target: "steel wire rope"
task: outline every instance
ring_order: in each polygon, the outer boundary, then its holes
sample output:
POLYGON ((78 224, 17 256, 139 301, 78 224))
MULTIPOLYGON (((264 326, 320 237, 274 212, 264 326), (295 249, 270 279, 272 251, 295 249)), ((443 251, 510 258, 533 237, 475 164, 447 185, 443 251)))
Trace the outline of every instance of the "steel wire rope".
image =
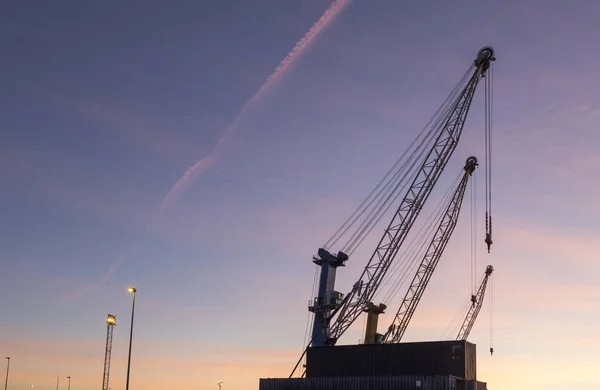
MULTIPOLYGON (((452 200, 459 181, 464 175, 464 173, 459 173, 438 205, 438 211, 431 214, 430 218, 431 222, 422 226, 421 231, 427 226, 427 230, 428 234, 419 235, 427 239, 421 239, 421 246, 410 262, 409 266, 405 267, 404 274, 396 280, 395 289, 390 289, 384 301, 387 304, 398 292, 401 286, 403 286, 408 276, 408 271, 414 269, 414 265, 418 260, 422 260, 435 234, 439 230, 439 226, 446 213, 447 208, 452 200), (435 214, 435 218, 431 217, 435 214)), ((399 313, 398 311, 393 320, 394 324, 399 313)), ((404 301, 400 304, 403 305, 404 301)))
POLYGON ((471 294, 475 294, 477 288, 476 284, 477 272, 477 263, 476 240, 476 195, 476 180, 474 180, 469 184, 471 185, 470 200, 470 274, 470 278, 471 282, 470 289, 471 294))
MULTIPOLYGON (((393 172, 406 156, 418 140, 425 134, 427 129, 433 120, 444 107, 446 106, 453 96, 455 90, 453 90, 426 125, 420 132, 401 156, 383 178, 354 212, 334 235, 325 245, 328 246, 338 241, 358 219, 366 210, 366 209, 360 212, 358 217, 348 226, 346 226, 349 222, 368 201, 389 176, 393 172), (339 235, 339 236, 332 243, 333 238, 339 235), (341 229, 344 231, 340 233, 341 229)), ((396 176, 406 167, 406 161, 399 171, 395 174, 396 176)), ((389 181, 385 188, 379 192, 378 197, 382 193, 389 184, 389 181)), ((422 145, 423 141, 421 141, 419 145, 422 145)), ((456 88, 460 85, 460 81, 456 88)), ((370 205, 373 201, 371 199, 370 205)))
MULTIPOLYGON (((470 310, 469 306, 472 306, 473 304, 470 298, 466 300, 467 304, 467 309, 465 310, 461 308, 461 310, 464 310, 464 314, 462 315, 462 319, 460 323, 456 324, 451 330, 450 334, 454 334, 458 335, 461 329, 467 314, 470 310)), ((477 290, 478 293, 479 291, 479 286, 481 286, 487 276, 485 274, 484 276, 480 278, 477 290)), ((491 284, 491 279, 493 276, 491 275, 487 278, 490 278, 490 282, 491 284)))
MULTIPOLYGON (((376 186, 354 211, 350 216, 323 246, 324 248, 328 248, 337 243, 341 238, 358 220, 365 212, 367 203, 372 204, 373 200, 369 201, 377 191, 385 182, 390 175, 394 172, 400 163, 404 160, 406 156, 423 135, 427 133, 427 129, 442 110, 447 110, 450 102, 457 99, 454 96, 464 83, 470 72, 470 69, 468 69, 449 95, 447 97, 439 108, 423 129, 422 129, 402 155, 376 186)), ((385 185, 383 190, 379 190, 378 196, 386 189, 385 185)), ((434 127, 428 131, 433 132, 434 127)), ((406 167, 406 162, 402 165, 406 167)))
POLYGON ((493 352, 494 340, 494 331, 493 327, 494 321, 494 275, 490 275, 490 279, 491 277, 490 284, 489 305, 490 309, 489 310, 489 327, 490 347, 490 352, 493 352))
MULTIPOLYGON (((371 213, 372 217, 367 221, 363 222, 361 225, 360 237, 352 241, 347 251, 350 255, 357 249, 380 221, 384 215, 388 212, 390 208, 404 192, 410 183, 407 179, 409 174, 414 173, 417 163, 422 160, 416 158, 412 160, 410 171, 405 172, 401 180, 396 185, 393 192, 389 193, 384 203, 377 209, 376 213, 371 213), (405 184, 400 187, 403 182, 405 184)), ((419 157, 425 156, 426 150, 424 149, 419 157)), ((437 134, 432 131, 431 139, 437 134)))
POLYGON ((431 141, 435 135, 431 130, 426 138, 422 141, 397 173, 388 182, 381 193, 374 208, 369 212, 367 218, 363 220, 356 231, 352 234, 343 247, 348 254, 352 254, 356 248, 360 245, 372 230, 375 224, 379 222, 382 217, 396 200, 409 183, 407 179, 412 172, 420 156, 424 155, 425 149, 426 141, 431 141), (410 164, 410 168, 406 166, 410 164))
POLYGON ((460 307, 452 318, 448 323, 439 337, 440 340, 448 339, 452 334, 458 334, 455 330, 458 326, 457 324, 460 320, 465 318, 468 310, 468 306, 471 302, 470 298, 466 298, 463 302, 460 307))
POLYGON ((493 85, 493 67, 491 63, 485 81, 485 185, 486 197, 485 201, 486 209, 485 217, 486 239, 489 248, 491 244, 492 232, 491 195, 492 189, 491 178, 492 180, 491 170, 492 164, 491 160, 492 156, 492 117, 493 85))
MULTIPOLYGON (((307 341, 309 332, 311 318, 315 315, 313 313, 309 311, 307 317, 307 319, 303 341, 303 348, 306 348, 308 345, 307 341)), ((315 264, 314 270, 313 283, 311 291, 311 295, 310 299, 312 300, 316 295, 317 291, 316 292, 317 286, 318 274, 319 266, 315 264)))
POLYGON ((410 273, 415 273, 415 266, 419 264, 419 261, 422 261, 431 242, 443 218, 445 213, 444 211, 451 199, 448 199, 444 206, 440 208, 439 213, 432 221, 427 231, 428 233, 423 235, 422 238, 418 244, 414 249, 412 255, 407 255, 406 257, 411 259, 404 268, 402 273, 388 293, 384 301, 385 302, 390 302, 398 293, 400 289, 408 279, 410 273))
POLYGON ((396 278, 392 286, 384 296, 383 301, 386 305, 393 299, 406 280, 410 271, 414 271, 414 266, 418 259, 424 256, 425 243, 430 242, 437 229, 433 226, 439 226, 444 214, 451 200, 455 188, 463 175, 463 173, 459 173, 454 180, 420 229, 412 238, 406 248, 400 255, 399 260, 394 263, 391 274, 383 281, 376 296, 385 288, 390 281, 396 278), (402 260, 410 259, 409 262, 402 260), (397 277, 398 272, 402 273, 397 277), (403 263, 406 266, 402 267, 403 263))
MULTIPOLYGON (((469 72, 468 70, 436 113, 437 117, 430 131, 427 138, 423 140, 411 155, 405 165, 412 161, 410 170, 405 172, 402 178, 394 187, 395 197, 391 192, 385 199, 385 203, 377 209, 377 213, 372 216, 365 225, 365 220, 361 225, 360 236, 354 239, 349 239, 350 245, 346 251, 347 254, 352 254, 357 247, 361 245, 364 240, 370 233, 375 226, 387 212, 391 206, 402 193, 405 188, 410 184, 409 180, 404 181, 404 185, 400 187, 403 180, 407 179, 409 174, 414 172, 413 170, 418 162, 423 158, 428 149, 425 149, 438 134, 445 121, 458 102, 463 90, 466 86, 465 84, 469 72), (420 155, 416 156, 420 149, 421 149, 420 155)), ((435 117, 435 116, 428 122, 428 126, 435 117)))

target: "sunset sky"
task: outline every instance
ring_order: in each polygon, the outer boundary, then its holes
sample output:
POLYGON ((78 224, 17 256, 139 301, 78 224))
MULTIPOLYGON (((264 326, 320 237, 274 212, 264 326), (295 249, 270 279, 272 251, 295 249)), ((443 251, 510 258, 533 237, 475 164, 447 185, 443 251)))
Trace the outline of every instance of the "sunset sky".
MULTIPOLYGON (((469 340, 478 346, 478 376, 492 390, 599 389, 600 257, 597 194, 600 190, 600 56, 598 52, 600 2, 593 0, 418 1, 362 0, 332 2, 328 0, 114 1, 6 1, 0 13, 0 184, 0 357, 11 356, 9 390, 55 390, 57 375, 64 390, 70 375, 73 390, 101 388, 107 313, 117 314, 110 381, 112 390, 124 390, 131 305, 127 285, 137 286, 131 390, 215 389, 222 379, 224 390, 258 389, 258 377, 287 377, 302 352, 314 271, 312 257, 377 183, 449 93, 484 45, 496 50, 494 104, 493 185, 494 244, 489 255, 483 247, 483 167, 476 172, 478 237, 477 281, 488 263, 494 265, 493 357, 490 353, 489 300, 485 303, 469 340)), ((469 206, 465 208, 454 234, 403 340, 437 340, 471 291, 469 206)), ((472 154, 483 160, 483 82, 477 92, 459 145, 432 196, 434 204, 472 154)), ((360 274, 384 226, 380 226, 338 273, 337 289, 347 293, 360 274)), ((341 344, 356 344, 362 337, 362 317, 340 340, 341 344)), ((389 324, 402 296, 380 319, 380 332, 389 324)), ((5 359, 0 370, 3 385, 5 359)))

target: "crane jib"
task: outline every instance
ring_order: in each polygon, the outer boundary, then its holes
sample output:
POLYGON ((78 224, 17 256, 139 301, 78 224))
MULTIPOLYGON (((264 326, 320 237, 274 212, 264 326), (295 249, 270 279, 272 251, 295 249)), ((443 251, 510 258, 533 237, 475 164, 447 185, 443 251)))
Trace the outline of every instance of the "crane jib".
POLYGON ((464 320, 456 340, 467 340, 468 337, 472 329, 483 304, 484 299, 488 280, 494 270, 492 266, 488 265, 486 269, 485 274, 476 295, 472 297, 473 304, 470 308, 464 320))
POLYGON ((442 219, 428 247, 406 294, 387 332, 383 337, 383 342, 388 343, 395 343, 400 342, 414 314, 420 300, 436 267, 457 223, 469 178, 472 174, 478 164, 476 157, 471 157, 467 159, 462 179, 459 183, 446 209, 442 219))

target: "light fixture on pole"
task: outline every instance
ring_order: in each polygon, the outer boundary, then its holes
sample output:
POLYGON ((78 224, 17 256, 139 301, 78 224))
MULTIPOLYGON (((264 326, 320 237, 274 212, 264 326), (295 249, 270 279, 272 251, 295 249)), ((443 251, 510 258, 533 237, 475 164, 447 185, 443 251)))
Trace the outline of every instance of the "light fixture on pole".
POLYGON ((10 363, 10 357, 6 356, 8 357, 4 357, 7 359, 7 362, 6 376, 5 383, 5 390, 7 390, 8 379, 9 375, 10 363))
POLYGON ((221 390, 222 386, 224 383, 223 381, 218 381, 218 384, 217 382, 219 389, 220 390, 221 390))
POLYGON ((137 289, 131 285, 128 290, 132 295, 132 308, 131 323, 130 330, 129 345, 128 360, 127 367, 126 386, 126 390, 129 390, 130 368, 131 361, 132 339, 134 320, 135 305, 135 301, 137 289))

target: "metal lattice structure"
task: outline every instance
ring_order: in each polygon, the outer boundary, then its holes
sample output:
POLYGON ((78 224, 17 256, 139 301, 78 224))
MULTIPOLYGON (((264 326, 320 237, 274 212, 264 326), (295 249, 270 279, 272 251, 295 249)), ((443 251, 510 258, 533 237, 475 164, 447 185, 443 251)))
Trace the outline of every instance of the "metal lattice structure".
POLYGON ((474 63, 475 68, 468 82, 451 104, 449 109, 436 121, 439 125, 432 145, 421 164, 405 196, 401 202, 359 279, 355 284, 351 292, 346 295, 341 305, 331 312, 315 313, 315 321, 323 324, 322 329, 313 329, 312 345, 334 345, 340 337, 358 317, 366 306, 372 299, 435 185, 458 144, 475 91, 480 80, 490 66, 490 62, 495 60, 493 48, 485 47, 479 51, 474 63))
POLYGON ((468 337, 480 311, 482 306, 487 286, 488 280, 494 270, 492 266, 488 265, 486 269, 484 277, 476 295, 473 295, 471 299, 472 303, 473 303, 467 313, 457 337, 456 340, 467 340, 468 337))
POLYGON ((384 337, 384 343, 396 343, 400 342, 406 330, 420 300, 429 282, 447 244, 456 226, 460 212, 469 177, 471 176, 478 164, 476 157, 469 157, 466 162, 464 174, 456 189, 432 240, 429 245, 406 294, 395 316, 393 321, 384 337))
POLYGON ((104 365, 102 390, 109 390, 109 378, 111 357, 113 337, 113 331, 116 324, 116 316, 109 313, 106 319, 107 327, 107 332, 105 354, 104 365))

